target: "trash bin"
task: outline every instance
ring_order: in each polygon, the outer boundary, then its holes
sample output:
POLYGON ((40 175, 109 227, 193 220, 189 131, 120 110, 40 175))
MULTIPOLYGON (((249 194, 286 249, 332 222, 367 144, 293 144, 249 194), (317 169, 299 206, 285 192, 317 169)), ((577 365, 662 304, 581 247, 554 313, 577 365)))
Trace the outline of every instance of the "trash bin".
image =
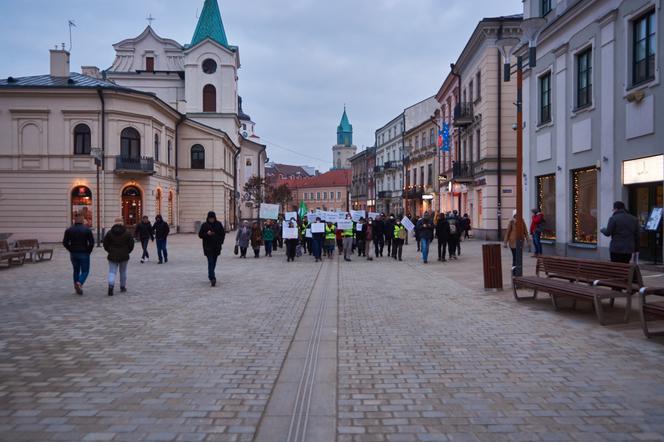
POLYGON ((482 247, 484 281, 485 290, 503 290, 502 271, 502 263, 501 248, 500 244, 484 244, 482 247))

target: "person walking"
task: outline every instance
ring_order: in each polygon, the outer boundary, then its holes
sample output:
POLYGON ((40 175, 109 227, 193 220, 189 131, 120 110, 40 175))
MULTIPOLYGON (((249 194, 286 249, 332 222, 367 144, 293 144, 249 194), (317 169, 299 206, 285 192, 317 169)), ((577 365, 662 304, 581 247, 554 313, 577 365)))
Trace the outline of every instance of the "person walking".
POLYGON ((445 214, 442 211, 438 216, 437 221, 435 225, 435 235, 438 241, 437 243, 438 253, 438 261, 446 262, 446 250, 449 242, 450 226, 445 214))
POLYGON ((74 224, 65 231, 62 243, 65 248, 70 254, 70 259, 73 270, 73 281, 75 292, 79 295, 83 295, 83 286, 89 274, 90 266, 90 256, 94 248, 95 241, 91 229, 84 224, 84 218, 82 214, 78 213, 74 216, 74 224))
POLYGON ((364 255, 368 261, 373 261, 373 252, 372 254, 373 246, 373 222, 372 218, 369 218, 365 226, 366 231, 365 234, 365 248, 364 255))
POLYGON ((361 217, 356 225, 355 232, 355 236, 357 247, 358 254, 358 258, 363 256, 366 258, 365 246, 366 236, 366 225, 365 218, 361 217))
POLYGON ((163 220, 162 216, 158 214, 155 218, 155 222, 153 226, 153 232, 156 240, 156 244, 158 257, 158 264, 166 263, 168 262, 167 243, 167 238, 169 234, 170 230, 169 225, 163 220))
POLYGON ((514 273, 517 263, 516 259, 517 251, 517 242, 519 238, 517 231, 517 222, 521 223, 521 227, 523 234, 521 239, 523 240, 522 248, 528 241, 528 234, 525 223, 522 219, 517 221, 517 213, 516 208, 513 212, 513 216, 509 223, 505 234, 504 241, 504 247, 509 247, 511 251, 512 257, 512 268, 514 273))
POLYGON ((117 218, 114 224, 104 238, 103 242, 103 246, 108 255, 107 258, 109 262, 108 285, 108 296, 113 296, 116 276, 119 271, 120 277, 120 292, 127 292, 127 267, 130 255, 134 247, 134 239, 124 225, 124 220, 121 218, 117 218))
POLYGON ((469 233, 471 229, 471 221, 468 214, 466 213, 465 213, 462 218, 462 227, 464 238, 464 239, 468 239, 470 237, 469 233))
POLYGON ((610 252, 610 258, 612 262, 629 263, 633 255, 638 251, 638 247, 640 234, 640 227, 638 219, 626 211, 625 204, 621 201, 616 201, 613 205, 613 213, 608 222, 607 227, 601 229, 601 233, 611 238, 609 250, 610 252))
POLYGON ((420 233, 421 227, 423 220, 423 218, 418 218, 416 215, 414 223, 413 221, 414 229, 414 234, 416 242, 417 252, 421 252, 420 233))
MULTIPOLYGON (((385 230, 384 239, 387 250, 388 256, 391 256, 392 246, 393 235, 395 223, 395 219, 394 214, 390 214, 390 216, 385 223, 385 230)), ((381 254, 382 256, 382 251, 381 254)))
POLYGON ((391 256, 396 260, 402 261, 402 257, 403 245, 408 232, 402 224, 401 220, 397 219, 394 224, 392 238, 392 245, 391 256))
POLYGON ((383 257, 384 242, 385 234, 388 233, 392 236, 393 232, 386 232, 383 214, 381 214, 374 220, 373 225, 373 238, 375 254, 376 257, 383 257))
POLYGON ((244 220, 241 227, 238 230, 236 236, 236 244, 240 250, 240 258, 246 258, 247 249, 248 249, 251 238, 251 229, 249 226, 248 221, 244 220))
POLYGON ((460 247, 459 243, 460 237, 460 229, 458 217, 457 218, 456 214, 454 210, 453 214, 448 217, 448 222, 450 230, 448 240, 448 247, 449 259, 452 260, 452 259, 457 260, 457 251, 460 247))
POLYGON ((149 257, 148 248, 149 241, 154 241, 153 228, 147 216, 143 216, 141 222, 136 226, 136 230, 135 232, 136 238, 140 240, 143 252, 141 258, 140 263, 144 263, 145 261, 149 261, 149 257))
MULTIPOLYGON (((299 238, 285 238, 286 248, 287 262, 294 262, 296 255, 296 251, 299 240, 299 238)), ((297 223, 292 220, 288 223, 288 228, 298 228, 297 223)), ((299 229, 298 231, 298 237, 299 235, 299 229)))
POLYGON ((346 216, 346 221, 350 221, 351 225, 350 229, 346 229, 341 231, 344 260, 349 262, 351 261, 350 256, 352 253, 353 242, 355 233, 355 223, 351 221, 351 217, 348 213, 346 216))
POLYGON ((428 213, 426 213, 422 219, 420 230, 420 237, 422 258, 424 264, 428 263, 429 246, 434 236, 434 227, 432 222, 428 213))
POLYGON ((530 233, 533 239, 533 243, 535 251, 533 257, 540 256, 543 252, 541 241, 541 237, 543 229, 543 225, 545 222, 543 215, 538 207, 537 208, 532 209, 532 215, 530 227, 530 233))
POLYGON ((329 259, 332 259, 334 252, 336 240, 336 227, 332 222, 328 221, 325 227, 325 243, 326 253, 329 259))
POLYGON ((208 278, 212 287, 216 286, 216 277, 215 272, 217 261, 222 249, 226 233, 223 224, 217 220, 215 211, 210 211, 207 215, 206 222, 201 225, 198 236, 202 241, 203 250, 208 262, 208 278))
POLYGON ((254 253, 254 258, 259 258, 260 254, 260 249, 263 244, 262 235, 263 235, 260 226, 258 222, 254 222, 252 225, 250 242, 254 253))
MULTIPOLYGON (((318 232, 314 233, 312 230, 312 239, 311 243, 315 260, 316 263, 322 261, 322 251, 325 238, 325 232, 318 232)), ((321 217, 316 217, 315 221, 316 225, 321 223, 321 217)))
POLYGON ((265 248, 265 257, 272 257, 272 253, 274 237, 274 230, 272 226, 273 223, 272 220, 268 220, 265 224, 263 228, 262 238, 265 248))

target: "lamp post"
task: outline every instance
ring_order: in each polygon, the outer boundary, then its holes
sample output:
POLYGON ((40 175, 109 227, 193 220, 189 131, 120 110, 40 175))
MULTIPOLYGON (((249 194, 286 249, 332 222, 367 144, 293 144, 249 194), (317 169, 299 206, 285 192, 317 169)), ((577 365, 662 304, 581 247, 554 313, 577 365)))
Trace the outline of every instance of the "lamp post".
POLYGON ((96 215, 97 237, 97 247, 101 247, 101 237, 100 204, 100 171, 102 163, 102 148, 91 148, 91 154, 94 158, 94 162, 96 167, 96 198, 95 196, 96 204, 96 215))
MULTIPOLYGON (((516 203, 516 219, 515 223, 517 239, 516 244, 515 264, 511 271, 514 276, 523 276, 523 239, 524 235, 523 206, 523 88, 523 56, 517 56, 516 78, 517 82, 517 98, 516 102, 517 112, 517 138, 516 143, 517 159, 516 184, 517 188, 516 203)), ((503 56, 504 68, 504 81, 509 83, 511 75, 510 61, 513 54, 523 41, 528 43, 528 65, 531 69, 536 66, 536 50, 538 38, 546 23, 546 19, 539 17, 524 19, 521 24, 521 29, 523 33, 523 40, 515 38, 502 38, 497 40, 496 44, 503 56)))

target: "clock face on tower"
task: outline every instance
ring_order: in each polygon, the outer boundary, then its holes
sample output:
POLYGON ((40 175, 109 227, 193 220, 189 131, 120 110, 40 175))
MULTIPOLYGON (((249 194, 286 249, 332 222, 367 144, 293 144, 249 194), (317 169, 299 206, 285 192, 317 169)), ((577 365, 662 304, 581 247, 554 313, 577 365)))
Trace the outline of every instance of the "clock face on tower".
POLYGON ((207 74, 212 74, 216 72, 217 68, 217 63, 212 59, 207 59, 203 61, 202 66, 203 72, 207 74))

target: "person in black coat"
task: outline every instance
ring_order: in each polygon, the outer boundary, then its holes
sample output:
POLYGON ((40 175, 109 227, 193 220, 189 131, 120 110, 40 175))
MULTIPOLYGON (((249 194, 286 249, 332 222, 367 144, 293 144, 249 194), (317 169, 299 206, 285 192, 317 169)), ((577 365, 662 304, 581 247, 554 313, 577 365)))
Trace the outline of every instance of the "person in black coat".
POLYGON ((202 243, 204 254, 207 258, 208 264, 208 278, 213 288, 216 284, 215 270, 218 258, 221 252, 223 243, 225 238, 225 230, 221 222, 217 220, 215 212, 209 211, 207 217, 206 222, 201 225, 198 236, 202 239, 202 243))
MULTIPOLYGON (((375 250, 375 257, 383 257, 385 225, 382 213, 377 219, 373 220, 373 239, 375 250)), ((393 232, 390 233, 393 235, 393 232)))
POLYGON ((449 239, 450 230, 450 226, 445 214, 441 212, 438 217, 435 229, 436 236, 438 240, 438 260, 444 262, 446 261, 446 251, 449 239))
POLYGON ((168 223, 164 221, 161 215, 156 215, 155 220, 153 227, 154 237, 155 235, 158 257, 158 264, 162 264, 162 262, 168 262, 167 242, 167 238, 169 234, 170 230, 168 223))
POLYGON ((610 246, 610 257, 612 262, 630 263, 634 253, 638 251, 638 246, 640 238, 640 227, 638 219, 625 210, 625 204, 621 201, 616 201, 613 206, 613 213, 608 222, 607 227, 600 230, 606 237, 611 237, 610 246))
MULTIPOLYGON (((390 214, 390 216, 385 222, 385 227, 383 233, 385 245, 387 246, 387 250, 388 256, 391 256, 393 237, 394 227, 396 223, 395 219, 394 214, 390 214)), ((381 257, 382 255, 382 249, 381 251, 381 257)))
POLYGON ((148 247, 149 241, 154 241, 153 227, 149 220, 148 216, 143 216, 141 221, 136 227, 135 236, 140 240, 142 247, 143 251, 142 256, 140 262, 143 263, 147 260, 149 260, 149 254, 147 249, 148 247))
POLYGON ((65 248, 70 252, 70 258, 73 269, 73 275, 74 287, 77 294, 82 295, 83 293, 82 287, 88 277, 90 265, 90 255, 94 247, 94 238, 91 230, 83 224, 84 219, 82 215, 77 213, 74 218, 75 223, 65 231, 62 243, 65 248))

